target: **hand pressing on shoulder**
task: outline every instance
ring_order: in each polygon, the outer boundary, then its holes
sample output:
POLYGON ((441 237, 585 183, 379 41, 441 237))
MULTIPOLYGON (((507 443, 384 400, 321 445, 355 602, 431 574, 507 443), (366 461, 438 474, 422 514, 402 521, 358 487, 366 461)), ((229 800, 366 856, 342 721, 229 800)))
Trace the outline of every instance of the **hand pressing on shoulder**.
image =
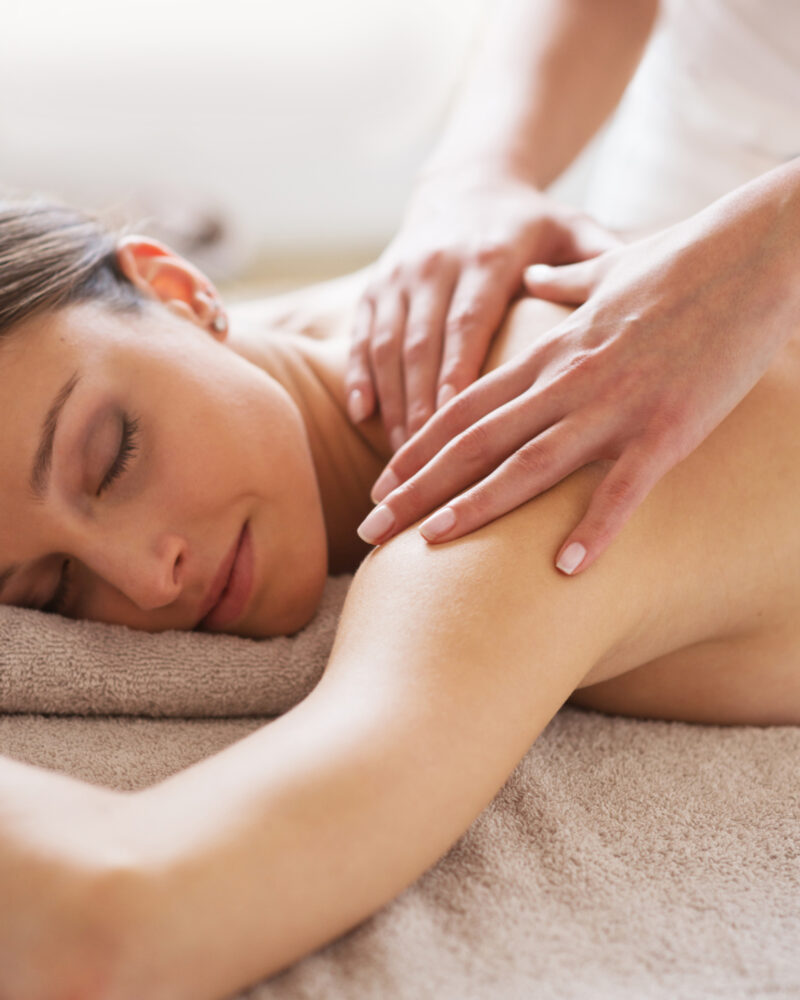
POLYGON ((778 348, 800 327, 800 242, 796 221, 800 216, 800 160, 764 176, 671 228, 588 261, 562 267, 535 266, 525 271, 525 284, 531 295, 579 307, 532 347, 479 380, 444 407, 394 456, 373 488, 372 498, 379 505, 358 528, 367 542, 380 543, 445 502, 419 529, 427 541, 450 541, 475 530, 542 492, 588 462, 611 460, 582 517, 553 556, 557 567, 568 574, 588 568, 604 551, 660 478, 704 440, 764 374, 778 348))
POLYGON ((358 305, 346 380, 347 408, 354 423, 368 418, 379 406, 388 437, 394 450, 425 424, 435 411, 477 379, 492 339, 512 297, 521 292, 524 267, 536 262, 559 264, 587 259, 620 242, 583 214, 552 201, 526 181, 498 168, 468 167, 459 172, 438 170, 420 181, 400 231, 374 266, 365 292, 358 305))

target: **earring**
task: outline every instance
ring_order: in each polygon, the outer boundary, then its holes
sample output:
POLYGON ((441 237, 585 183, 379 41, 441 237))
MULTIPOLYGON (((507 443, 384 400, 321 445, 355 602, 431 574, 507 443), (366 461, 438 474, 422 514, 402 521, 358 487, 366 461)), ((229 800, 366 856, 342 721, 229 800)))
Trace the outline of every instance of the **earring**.
POLYGON ((209 292, 197 291, 195 295, 196 300, 206 304, 209 309, 213 311, 213 317, 209 322, 209 326, 215 333, 223 333, 227 331, 228 327, 228 321, 226 313, 217 299, 209 289, 209 292))

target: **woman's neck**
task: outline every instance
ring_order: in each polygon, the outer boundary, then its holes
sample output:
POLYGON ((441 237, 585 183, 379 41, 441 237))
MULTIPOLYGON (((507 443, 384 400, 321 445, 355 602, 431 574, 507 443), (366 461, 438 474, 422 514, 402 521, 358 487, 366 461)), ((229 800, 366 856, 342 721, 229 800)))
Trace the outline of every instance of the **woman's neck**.
MULTIPOLYGON (((230 311, 233 331, 228 340, 236 351, 277 379, 291 395, 304 418, 322 500, 329 548, 329 573, 353 572, 371 548, 358 538, 355 530, 372 507, 369 497, 371 486, 393 454, 379 416, 353 426, 346 411, 345 382, 354 309, 365 282, 366 272, 358 273, 272 299, 245 304, 230 311)), ((491 343, 480 373, 485 374, 531 346, 570 313, 565 307, 524 297, 512 306, 491 343)))
POLYGON ((370 488, 392 454, 380 417, 374 417, 355 427, 346 412, 344 385, 349 343, 345 336, 328 336, 323 339, 266 328, 260 323, 233 327, 229 336, 230 346, 248 360, 260 367, 283 386, 299 409, 305 425, 321 497, 328 545, 328 567, 331 574, 353 572, 371 548, 356 535, 356 528, 371 509, 370 488))

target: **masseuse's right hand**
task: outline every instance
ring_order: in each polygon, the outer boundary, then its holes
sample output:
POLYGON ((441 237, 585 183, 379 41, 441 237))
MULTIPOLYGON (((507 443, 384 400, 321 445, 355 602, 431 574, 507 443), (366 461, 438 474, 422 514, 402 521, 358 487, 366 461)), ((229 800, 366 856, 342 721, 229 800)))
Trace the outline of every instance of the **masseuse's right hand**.
POLYGON ((358 307, 346 381, 348 409, 354 423, 366 419, 379 406, 393 451, 426 423, 435 411, 478 377, 493 336, 513 295, 522 290, 523 269, 534 263, 562 264, 584 260, 616 246, 619 241, 587 216, 553 202, 530 184, 501 170, 481 167, 454 172, 441 170, 420 180, 400 232, 378 260, 358 307))

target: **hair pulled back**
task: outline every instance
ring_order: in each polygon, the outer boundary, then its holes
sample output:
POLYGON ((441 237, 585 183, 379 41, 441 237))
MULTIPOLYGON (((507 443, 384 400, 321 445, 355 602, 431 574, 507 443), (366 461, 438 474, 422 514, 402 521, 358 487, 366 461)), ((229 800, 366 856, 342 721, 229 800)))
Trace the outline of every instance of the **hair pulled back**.
POLYGON ((0 198, 0 337, 11 327, 37 313, 89 300, 100 301, 119 311, 137 310, 143 299, 133 284, 129 282, 118 266, 115 251, 117 236, 93 216, 57 203, 38 199, 11 200, 0 198))

